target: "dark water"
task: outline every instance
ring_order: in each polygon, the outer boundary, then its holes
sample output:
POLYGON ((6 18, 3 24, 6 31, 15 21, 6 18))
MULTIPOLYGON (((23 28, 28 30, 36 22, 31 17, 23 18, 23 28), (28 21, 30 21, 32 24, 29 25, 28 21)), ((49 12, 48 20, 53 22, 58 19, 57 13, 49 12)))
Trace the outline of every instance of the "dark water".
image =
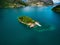
POLYGON ((60 14, 56 13, 55 14, 52 10, 51 12, 52 6, 48 6, 46 7, 28 7, 13 9, 0 9, 0 45, 60 45, 60 27, 59 29, 60 25, 60 14), (39 22, 40 22, 43 27, 43 31, 39 31, 37 30, 39 29, 40 30, 40 28, 34 28, 33 29, 28 27, 27 26, 22 24, 18 22, 17 18, 20 16, 24 16, 22 15, 28 16, 39 22))

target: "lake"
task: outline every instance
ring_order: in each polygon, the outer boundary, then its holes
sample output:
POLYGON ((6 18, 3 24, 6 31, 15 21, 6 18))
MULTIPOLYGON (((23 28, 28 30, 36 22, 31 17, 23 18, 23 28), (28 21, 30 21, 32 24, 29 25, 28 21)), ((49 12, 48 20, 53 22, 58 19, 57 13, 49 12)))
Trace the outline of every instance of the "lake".
POLYGON ((29 7, 18 8, 10 9, 9 8, 5 9, 0 9, 0 45, 60 45, 60 14, 56 13, 51 10, 53 6, 49 6, 37 7, 31 7, 27 6, 29 7), (18 22, 18 17, 20 16, 28 16, 37 21, 41 24, 43 28, 41 30, 40 32, 40 28, 42 27, 37 28, 39 27, 34 28, 30 28, 23 24, 18 22), (43 29, 43 32, 42 30, 43 29))

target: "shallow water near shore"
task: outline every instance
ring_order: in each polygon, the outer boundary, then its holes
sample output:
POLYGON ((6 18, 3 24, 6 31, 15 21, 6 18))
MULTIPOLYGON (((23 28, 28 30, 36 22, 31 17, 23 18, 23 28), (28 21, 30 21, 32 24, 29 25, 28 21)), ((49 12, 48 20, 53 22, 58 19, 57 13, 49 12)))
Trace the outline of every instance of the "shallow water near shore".
POLYGON ((59 44, 60 36, 60 14, 56 13, 51 10, 52 8, 52 6, 48 6, 38 7, 28 7, 30 6, 22 8, 8 9, 0 9, 0 33, 1 37, 0 35, 0 41, 1 41, 0 45, 59 45, 60 43, 59 44), (18 18, 20 16, 28 16, 37 21, 42 25, 41 28, 36 26, 37 27, 31 28, 21 23, 19 23, 18 18))

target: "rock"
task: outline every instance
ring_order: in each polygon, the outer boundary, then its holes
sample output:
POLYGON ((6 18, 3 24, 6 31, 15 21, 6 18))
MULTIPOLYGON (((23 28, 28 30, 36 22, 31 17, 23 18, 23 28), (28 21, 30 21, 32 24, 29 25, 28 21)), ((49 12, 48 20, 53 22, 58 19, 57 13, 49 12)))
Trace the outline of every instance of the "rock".
POLYGON ((54 7, 51 9, 55 12, 60 12, 60 5, 58 5, 54 7))

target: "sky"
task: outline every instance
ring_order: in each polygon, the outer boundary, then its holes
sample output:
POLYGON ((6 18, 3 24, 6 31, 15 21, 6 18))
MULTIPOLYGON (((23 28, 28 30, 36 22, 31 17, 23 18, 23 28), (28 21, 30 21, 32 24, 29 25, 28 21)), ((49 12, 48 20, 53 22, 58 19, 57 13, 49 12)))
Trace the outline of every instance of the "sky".
POLYGON ((54 3, 59 3, 60 1, 60 0, 53 0, 54 3))
MULTIPOLYGON (((59 3, 60 1, 60 0, 53 0, 54 3, 59 3)), ((24 0, 22 1, 26 1, 28 0, 24 0)))

